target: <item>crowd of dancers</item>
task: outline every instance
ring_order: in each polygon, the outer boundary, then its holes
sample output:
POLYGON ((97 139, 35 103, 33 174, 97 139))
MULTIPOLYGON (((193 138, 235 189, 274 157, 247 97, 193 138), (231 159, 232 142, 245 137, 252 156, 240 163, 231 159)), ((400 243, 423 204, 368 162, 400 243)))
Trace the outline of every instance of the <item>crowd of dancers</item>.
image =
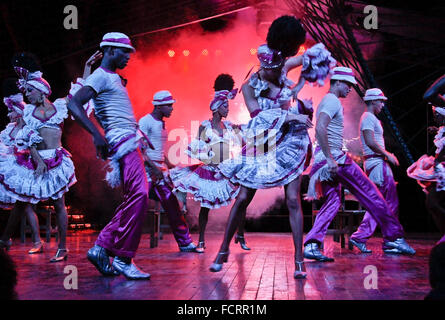
MULTIPOLYGON (((229 100, 239 93, 230 74, 220 74, 214 81, 214 97, 210 104, 211 119, 201 122, 197 136, 186 149, 187 155, 201 163, 185 167, 173 167, 165 153, 167 134, 164 119, 171 116, 176 101, 169 90, 158 91, 153 98, 154 111, 136 121, 124 80, 116 71, 125 68, 135 48, 126 34, 115 32, 104 34, 99 50, 86 61, 83 77, 77 79, 66 97, 50 102, 51 87, 43 77, 40 67, 32 55, 24 53, 15 55, 12 64, 19 78, 5 80, 3 94, 10 122, 0 135, 0 202, 2 206, 14 207, 0 241, 0 248, 10 248, 11 235, 19 219, 26 217, 31 225, 33 246, 28 254, 43 252, 44 244, 40 238, 38 220, 32 205, 47 200, 53 201, 56 213, 59 236, 58 250, 50 262, 65 261, 69 255, 66 246, 67 218, 64 195, 76 181, 75 169, 69 153, 61 144, 64 120, 71 115, 92 137, 99 158, 109 161, 110 170, 105 178, 112 187, 122 187, 123 199, 110 222, 103 228, 93 246, 87 253, 88 260, 105 276, 123 275, 130 279, 150 279, 150 274, 139 269, 133 261, 137 251, 150 195, 158 200, 167 214, 171 229, 180 251, 205 253, 205 232, 210 210, 226 206, 233 202, 220 248, 209 270, 218 273, 229 258, 229 246, 233 236, 244 250, 250 250, 243 235, 246 211, 257 190, 283 186, 294 246, 295 279, 306 279, 304 258, 331 263, 334 259, 324 255, 321 248, 327 229, 341 206, 341 186, 347 187, 367 211, 358 229, 350 238, 350 244, 364 253, 371 253, 365 244, 379 225, 383 235, 382 249, 386 253, 415 255, 415 250, 404 240, 404 231, 398 219, 398 200, 396 186, 390 165, 398 165, 398 159, 385 148, 383 127, 377 117, 387 99, 380 88, 369 88, 364 95, 366 110, 360 121, 359 128, 364 157, 364 172, 343 149, 344 115, 341 99, 346 98, 357 82, 351 68, 339 66, 321 42, 300 55, 295 55, 306 38, 306 32, 299 20, 291 16, 283 16, 274 20, 268 31, 266 42, 258 47, 257 54, 260 66, 239 89, 252 119, 246 124, 234 124, 224 119, 229 115, 229 100), (300 199, 302 173, 309 168, 310 180, 306 200, 322 199, 323 203, 312 228, 303 241, 303 217, 300 199), (176 196, 176 192, 189 193, 200 204, 198 245, 194 243, 176 196), (313 101, 297 98, 307 82, 322 84, 330 74, 330 89, 318 106, 313 126, 313 101), (301 76, 296 83, 287 78, 288 72, 301 66, 301 76), (316 146, 314 150, 307 130, 315 127, 316 146), (93 111, 102 131, 88 118, 93 111), (92 64, 100 60, 100 66, 91 73, 92 64)), ((440 95, 445 91, 445 80, 440 79, 425 93, 425 99, 432 102, 439 126, 435 141, 437 148, 436 157, 424 156, 408 169, 408 176, 418 180, 427 194, 427 205, 441 231, 445 233, 445 209, 441 205, 445 189, 444 144, 445 99, 440 95)))

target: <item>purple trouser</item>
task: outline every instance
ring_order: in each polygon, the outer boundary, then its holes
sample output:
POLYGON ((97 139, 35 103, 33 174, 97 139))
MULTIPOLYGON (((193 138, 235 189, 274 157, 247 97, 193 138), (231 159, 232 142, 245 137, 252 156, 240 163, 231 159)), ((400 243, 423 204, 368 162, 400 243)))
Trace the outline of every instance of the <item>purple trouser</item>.
POLYGON ((142 227, 148 206, 148 190, 149 190, 142 158, 138 148, 119 159, 124 197, 123 203, 118 206, 112 219, 104 228, 99 235, 96 244, 110 251, 113 255, 130 258, 134 257, 139 244, 142 232, 142 227))
MULTIPOLYGON (((108 250, 114 255, 122 257, 134 257, 140 241, 143 223, 145 218, 148 206, 148 202, 149 186, 142 157, 139 148, 123 157, 119 160, 123 184, 124 202, 117 208, 114 216, 101 232, 96 242, 96 244, 108 250)), ((186 222, 180 211, 178 201, 168 186, 163 186, 155 185, 153 188, 159 198, 162 205, 167 212, 170 223, 172 229, 176 240, 179 246, 185 246, 192 242, 186 222)))
MULTIPOLYGON (((386 162, 384 162, 383 176, 384 178, 383 184, 381 186, 377 186, 379 190, 385 199, 387 203, 390 213, 398 220, 398 207, 399 205, 397 193, 396 184, 393 177, 390 175, 386 174, 386 170, 391 170, 386 162)), ((359 227, 356 232, 351 235, 351 238, 356 241, 361 243, 365 243, 372 235, 377 227, 377 222, 372 217, 370 213, 366 212, 362 221, 359 227)))
POLYGON ((364 173, 357 164, 356 164, 349 157, 344 165, 339 165, 337 176, 330 181, 323 181, 322 186, 323 196, 325 201, 316 217, 313 227, 307 235, 305 239, 305 244, 312 242, 317 242, 322 243, 326 234, 328 228, 341 206, 341 198, 340 193, 342 184, 349 190, 376 221, 382 230, 384 241, 393 241, 404 236, 402 227, 396 218, 391 214, 386 202, 375 185, 364 173))
POLYGON ((192 242, 189 230, 184 217, 181 212, 179 204, 177 199, 173 192, 171 187, 167 184, 163 184, 161 185, 152 183, 152 187, 161 204, 163 208, 167 213, 168 218, 171 229, 174 236, 179 246, 186 246, 192 242))

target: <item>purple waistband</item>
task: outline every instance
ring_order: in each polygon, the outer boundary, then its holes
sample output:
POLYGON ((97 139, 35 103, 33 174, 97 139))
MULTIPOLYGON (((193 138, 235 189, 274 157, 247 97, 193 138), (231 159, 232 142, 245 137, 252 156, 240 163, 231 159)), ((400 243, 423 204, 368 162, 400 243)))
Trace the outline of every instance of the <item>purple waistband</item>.
MULTIPOLYGON (((30 153, 28 150, 24 151, 19 151, 15 148, 14 153, 18 164, 27 168, 31 170, 36 170, 37 166, 30 153)), ((56 167, 60 165, 63 160, 63 156, 71 157, 71 154, 67 150, 63 148, 57 149, 54 157, 50 159, 45 159, 43 160, 49 170, 56 167)))

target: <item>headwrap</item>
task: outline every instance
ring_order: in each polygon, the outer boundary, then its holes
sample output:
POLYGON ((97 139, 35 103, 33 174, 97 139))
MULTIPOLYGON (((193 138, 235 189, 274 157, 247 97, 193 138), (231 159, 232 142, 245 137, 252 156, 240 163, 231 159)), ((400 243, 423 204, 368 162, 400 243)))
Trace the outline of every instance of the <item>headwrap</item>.
POLYGON ((267 44, 262 44, 264 45, 260 45, 257 51, 257 56, 260 62, 261 67, 266 68, 276 68, 283 65, 284 61, 285 60, 280 51, 275 50, 268 47, 267 44))
POLYGON ((51 88, 49 84, 42 76, 42 72, 37 71, 30 73, 27 69, 20 67, 15 66, 14 69, 19 77, 17 84, 21 91, 25 91, 26 85, 30 85, 36 89, 43 93, 47 96, 51 95, 51 88))
POLYGON ((3 101, 4 103, 11 112, 14 111, 22 116, 25 105, 23 101, 23 96, 20 92, 16 94, 12 95, 4 98, 3 101))
POLYGON ((229 90, 225 90, 215 91, 214 99, 211 101, 210 106, 211 111, 213 112, 217 111, 220 106, 228 102, 228 99, 234 99, 238 91, 238 89, 234 89, 230 91, 229 90))

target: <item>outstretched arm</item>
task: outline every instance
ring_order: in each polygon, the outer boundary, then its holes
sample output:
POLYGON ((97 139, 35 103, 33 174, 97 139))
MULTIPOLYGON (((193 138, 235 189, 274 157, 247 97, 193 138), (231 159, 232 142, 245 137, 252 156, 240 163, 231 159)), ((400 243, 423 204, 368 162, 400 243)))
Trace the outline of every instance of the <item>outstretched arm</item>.
POLYGON ((292 57, 288 59, 283 67, 283 71, 286 76, 288 72, 302 65, 303 61, 303 56, 301 55, 293 57, 292 57))
POLYGON ((441 107, 445 107, 445 99, 442 95, 445 91, 445 75, 444 75, 433 83, 428 89, 425 93, 423 97, 424 100, 431 103, 436 106, 441 107))
POLYGON ((96 147, 97 156, 103 158, 101 159, 106 159, 108 155, 108 145, 105 139, 101 133, 96 127, 93 123, 88 117, 84 109, 83 110, 83 105, 96 96, 96 92, 89 86, 85 86, 77 92, 69 102, 67 106, 70 112, 79 124, 93 136, 93 141, 96 147))

